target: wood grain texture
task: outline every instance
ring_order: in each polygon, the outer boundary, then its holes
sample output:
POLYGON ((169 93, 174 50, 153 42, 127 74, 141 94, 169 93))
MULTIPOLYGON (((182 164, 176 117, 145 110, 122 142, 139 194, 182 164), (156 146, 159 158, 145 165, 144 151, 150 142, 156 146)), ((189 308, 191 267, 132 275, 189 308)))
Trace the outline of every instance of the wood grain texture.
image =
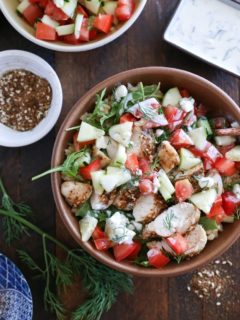
MULTIPOLYGON (((240 94, 239 79, 223 71, 217 69, 175 48, 163 41, 163 33, 178 3, 178 0, 148 0, 145 10, 135 24, 120 38, 106 46, 86 53, 53 53, 35 46, 18 35, 0 15, 0 50, 13 48, 29 50, 38 54, 54 65, 62 83, 64 95, 64 101, 63 110, 55 130, 42 140, 34 145, 24 148, 14 149, 0 148, 0 170, 6 184, 12 195, 17 199, 25 200, 33 206, 36 216, 36 222, 43 228, 54 233, 71 246, 75 246, 75 243, 61 222, 60 218, 56 215, 56 229, 54 224, 55 212, 49 177, 32 184, 29 180, 31 176, 48 168, 55 136, 62 121, 77 100, 90 88, 107 77, 127 69, 151 65, 175 67, 187 70, 203 76, 216 84, 223 89, 239 104, 240 94)), ((135 292, 133 296, 122 295, 112 309, 103 316, 103 320, 205 320, 239 320, 240 304, 236 305, 227 310, 226 305, 216 308, 215 303, 203 303, 191 293, 187 292, 186 287, 191 274, 169 279, 155 279, 135 278, 135 292)), ((28 270, 22 269, 30 282, 34 298, 34 320, 55 319, 49 314, 44 312, 41 297, 41 285, 37 282, 31 280, 31 276, 28 270)), ((239 288, 240 283, 239 268, 240 240, 225 254, 233 261, 235 266, 233 273, 239 288)), ((31 240, 23 239, 20 244, 25 246, 34 257, 41 259, 38 255, 41 243, 35 235, 31 240)), ((72 307, 83 299, 83 294, 78 282, 71 295, 64 296, 68 306, 72 307)), ((15 248, 7 248, 0 242, 0 249, 15 260, 15 248)))

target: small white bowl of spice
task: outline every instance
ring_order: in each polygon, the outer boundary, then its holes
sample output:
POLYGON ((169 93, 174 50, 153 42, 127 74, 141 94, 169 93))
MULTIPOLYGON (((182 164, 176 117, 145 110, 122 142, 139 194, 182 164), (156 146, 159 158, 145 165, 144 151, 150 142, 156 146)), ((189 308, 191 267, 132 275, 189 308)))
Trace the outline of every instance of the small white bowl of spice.
POLYGON ((0 52, 0 146, 13 147, 19 147, 31 144, 43 138, 53 127, 57 121, 61 111, 63 98, 61 84, 56 73, 50 65, 44 60, 38 56, 28 52, 16 50, 8 50, 0 52))

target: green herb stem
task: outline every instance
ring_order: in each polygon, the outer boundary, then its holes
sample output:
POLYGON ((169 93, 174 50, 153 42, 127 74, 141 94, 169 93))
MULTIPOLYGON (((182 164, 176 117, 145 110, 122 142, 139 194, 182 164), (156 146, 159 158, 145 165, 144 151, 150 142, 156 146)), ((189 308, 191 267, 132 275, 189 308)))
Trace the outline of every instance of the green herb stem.
POLYGON ((59 166, 59 167, 52 168, 36 176, 32 177, 32 181, 34 181, 47 175, 55 172, 61 172, 63 170, 63 166, 59 166))

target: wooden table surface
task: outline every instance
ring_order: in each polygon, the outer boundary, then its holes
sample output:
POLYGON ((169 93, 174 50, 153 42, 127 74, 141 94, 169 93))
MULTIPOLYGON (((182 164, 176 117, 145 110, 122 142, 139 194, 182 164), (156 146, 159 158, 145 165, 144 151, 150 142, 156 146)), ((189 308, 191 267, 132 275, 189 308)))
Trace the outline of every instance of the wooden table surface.
MULTIPOLYGON (((71 245, 75 244, 58 219, 56 225, 56 216, 49 176, 33 184, 29 180, 35 174, 43 171, 49 167, 53 144, 60 124, 75 102, 89 89, 103 79, 121 71, 133 68, 153 65, 175 67, 191 71, 208 79, 223 89, 239 104, 240 94, 239 79, 229 74, 196 59, 182 52, 163 41, 163 33, 178 3, 178 0, 148 0, 145 10, 133 27, 124 35, 112 43, 96 50, 84 53, 56 53, 38 47, 21 37, 7 22, 4 17, 0 14, 0 50, 13 49, 22 49, 38 54, 49 62, 56 70, 59 76, 63 87, 64 99, 63 109, 57 126, 42 140, 32 145, 22 148, 0 148, 0 173, 11 195, 17 200, 24 200, 34 208, 36 223, 47 231, 58 234, 71 245)), ((133 296, 121 296, 111 311, 103 316, 104 320, 192 320, 220 320, 238 320, 240 315, 240 308, 239 304, 227 312, 223 305, 217 308, 215 303, 204 303, 186 291, 186 286, 192 274, 187 275, 168 279, 155 279, 135 278, 135 292, 133 296)), ((43 320, 56 318, 43 310, 41 282, 31 279, 30 271, 21 265, 26 276, 30 283, 34 300, 34 319, 43 320)), ((31 239, 27 238, 22 239, 16 246, 24 247, 35 258, 40 261, 41 241, 37 236, 33 235, 31 239)), ((233 271, 235 277, 239 281, 240 240, 226 253, 237 267, 233 271)), ((0 250, 19 263, 15 255, 15 247, 8 248, 0 241, 0 250)))

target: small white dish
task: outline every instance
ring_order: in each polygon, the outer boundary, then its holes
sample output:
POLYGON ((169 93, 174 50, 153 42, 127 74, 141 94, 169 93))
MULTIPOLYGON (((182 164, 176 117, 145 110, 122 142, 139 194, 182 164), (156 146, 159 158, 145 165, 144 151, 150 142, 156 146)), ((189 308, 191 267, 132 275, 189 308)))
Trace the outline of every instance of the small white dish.
POLYGON ((133 14, 130 19, 121 25, 118 29, 103 37, 89 42, 76 45, 67 44, 59 41, 54 42, 48 41, 38 40, 35 36, 34 28, 27 23, 24 19, 17 14, 16 9, 18 4, 18 0, 0 0, 0 9, 6 18, 13 27, 23 36, 34 43, 41 46, 55 51, 70 52, 77 52, 88 51, 97 48, 101 47, 113 41, 119 37, 129 29, 134 23, 138 18, 143 10, 148 0, 136 0, 136 8, 133 14))
POLYGON ((15 50, 0 51, 0 76, 8 71, 16 69, 25 69, 47 80, 52 88, 52 101, 47 115, 33 130, 22 132, 14 130, 0 123, 0 146, 13 147, 19 147, 31 144, 43 138, 53 127, 57 121, 61 111, 63 98, 61 83, 56 73, 48 63, 37 55, 25 51, 15 50))

